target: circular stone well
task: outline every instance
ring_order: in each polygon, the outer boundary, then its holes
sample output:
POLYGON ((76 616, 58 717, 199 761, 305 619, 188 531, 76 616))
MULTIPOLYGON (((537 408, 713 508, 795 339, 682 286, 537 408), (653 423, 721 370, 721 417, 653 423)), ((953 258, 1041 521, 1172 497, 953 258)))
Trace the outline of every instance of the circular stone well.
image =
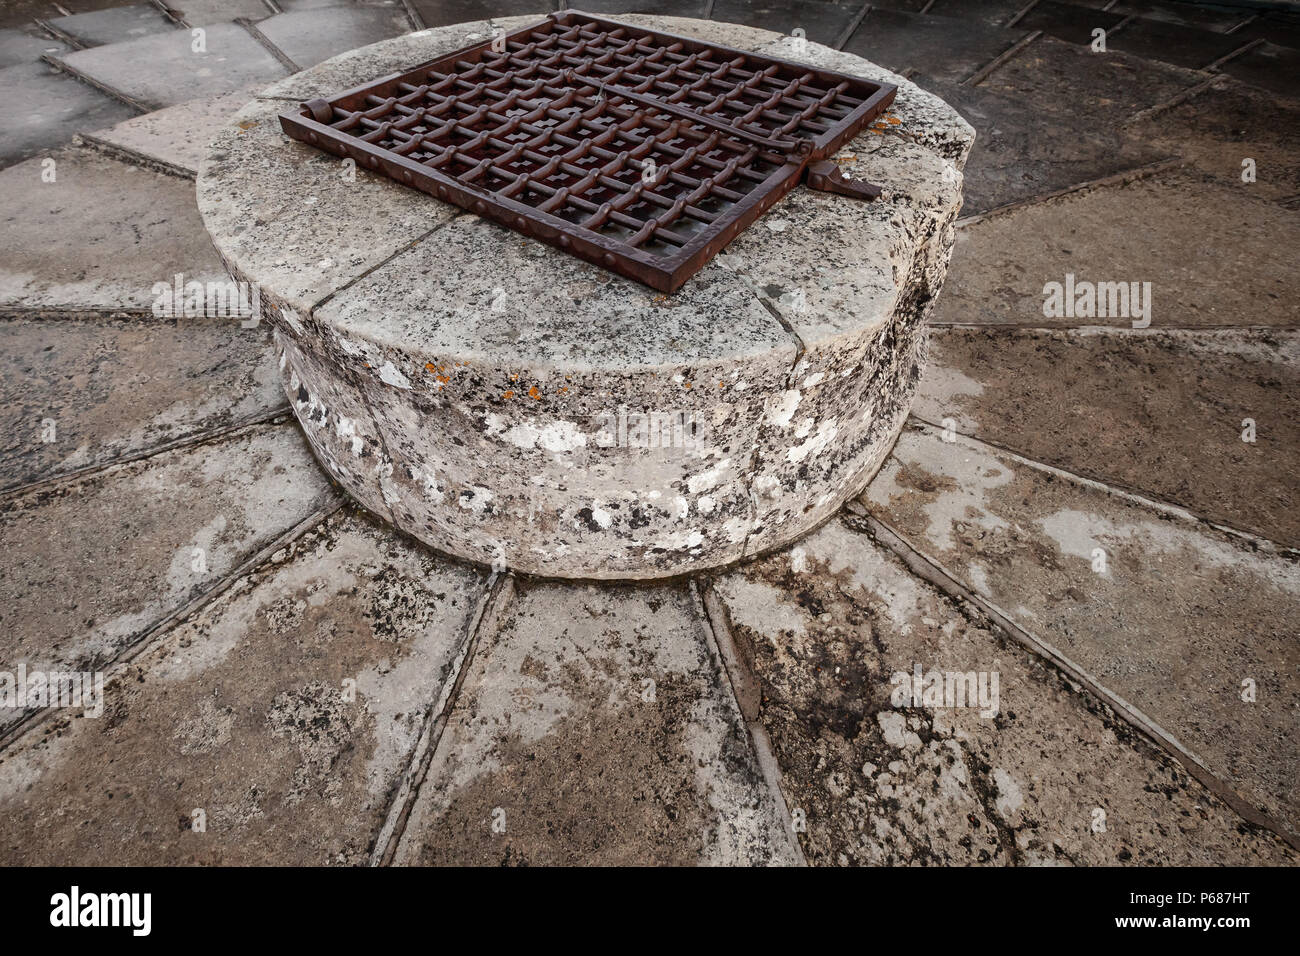
POLYGON ((946 103, 868 61, 796 38, 727 23, 630 15, 621 20, 898 85, 892 109, 836 156, 845 174, 881 185, 884 196, 873 203, 797 187, 670 297, 294 141, 281 132, 277 114, 303 100, 333 94, 469 44, 544 19, 542 14, 423 31, 356 50, 276 83, 238 114, 200 169, 197 190, 203 220, 233 276, 257 288, 262 315, 273 327, 288 396, 323 467, 365 507, 433 547, 473 561, 542 575, 599 579, 660 577, 721 565, 785 544, 823 521, 871 480, 903 425, 919 377, 927 320, 950 258, 964 163, 975 133, 946 103))

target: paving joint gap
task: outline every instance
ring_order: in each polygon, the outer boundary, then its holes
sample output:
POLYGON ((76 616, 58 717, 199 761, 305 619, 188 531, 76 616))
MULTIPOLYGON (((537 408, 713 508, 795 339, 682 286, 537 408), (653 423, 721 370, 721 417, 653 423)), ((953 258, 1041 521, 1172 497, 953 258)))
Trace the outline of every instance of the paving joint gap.
POLYGON ((278 424, 293 417, 292 407, 282 404, 273 409, 257 413, 226 425, 208 429, 104 462, 53 475, 34 481, 0 488, 0 502, 67 483, 82 480, 117 467, 133 464, 181 448, 205 444, 239 431, 267 424, 278 424))
POLYGON ((39 28, 46 32, 50 37, 69 46, 75 51, 89 49, 88 45, 76 37, 55 26, 43 18, 36 18, 35 21, 39 28))
POLYGON ((956 227, 962 228, 1027 207, 1045 203, 1088 189, 1116 185, 1123 185, 1187 164, 1183 157, 1170 157, 1103 177, 1072 185, 1047 193, 1007 203, 957 220, 956 227))
POLYGON ((836 38, 832 45, 834 50, 842 50, 844 46, 851 38, 871 10, 871 3, 864 3, 862 7, 836 38))
POLYGON ((713 589, 710 578, 690 579, 689 588, 712 655, 716 659, 740 715, 753 753, 767 788, 781 814, 783 836, 799 866, 809 866, 801 845, 792 828, 792 816, 781 785, 783 776, 770 739, 760 719, 761 707, 761 682, 739 654, 725 608, 713 589))
MULTIPOLYGON (((112 681, 140 655, 155 645, 155 639, 164 639, 172 626, 182 622, 221 596, 241 578, 256 570, 278 551, 309 531, 326 521, 347 504, 347 497, 337 491, 332 501, 286 531, 246 560, 223 575, 209 588, 148 626, 119 650, 113 657, 97 666, 103 670, 106 685, 112 681)), ((65 712, 62 707, 45 707, 23 717, 0 733, 0 753, 4 753, 9 747, 56 715, 65 712)))
POLYGON ((117 89, 99 81, 52 55, 47 53, 42 55, 41 60, 60 71, 85 84, 127 105, 141 113, 147 113, 154 112, 162 108, 160 105, 137 99, 117 89))
POLYGON ((1205 72, 1212 72, 1216 71, 1223 65, 1243 55, 1253 49, 1264 44, 1267 41, 1261 37, 1250 41, 1246 43, 1202 68, 1205 72))
POLYGON ((242 28, 283 66, 289 70, 292 75, 301 72, 302 68, 268 38, 256 25, 253 21, 245 17, 238 17, 233 21, 242 28))
POLYGON ((1174 108, 1206 91, 1225 78, 1220 74, 1214 74, 1180 91, 1165 101, 1139 111, 1124 121, 1121 126, 1127 127, 1174 108))
MULTIPOLYGON (((1199 514, 1182 505, 1166 501, 1145 491, 1139 491, 1111 483, 1109 479, 1094 478, 1034 459, 1004 445, 962 432, 954 432, 967 440, 997 451, 1012 458, 1019 464, 1134 505, 1201 526, 1241 539, 1255 550, 1291 560, 1300 560, 1300 550, 1280 543, 1253 532, 1220 523, 1199 514)), ((913 413, 908 416, 910 420, 937 436, 942 434, 943 428, 913 413)))
POLYGON ((1066 677, 1105 704, 1121 719, 1138 731, 1249 824, 1270 832, 1293 848, 1300 851, 1300 838, 1280 822, 1250 804, 1233 787, 1211 770, 1194 754, 1147 715, 1095 679, 1052 645, 1018 625, 993 603, 968 590, 934 558, 914 548, 892 528, 882 522, 859 504, 860 512, 849 513, 863 524, 874 540, 897 555, 912 572, 958 602, 966 602, 978 609, 1009 636, 1029 651, 1052 665, 1066 677))
POLYGON ((372 852, 370 866, 391 866, 422 788, 445 739, 445 731, 460 695, 483 633, 490 627, 495 634, 502 613, 514 598, 514 576, 508 572, 492 571, 473 618, 466 627, 466 637, 453 664, 453 678, 446 682, 439 701, 432 706, 411 759, 372 852))
POLYGON ((961 85, 975 87, 981 83, 1000 67, 1020 53, 1024 49, 1043 35, 1043 31, 1033 31, 1012 45, 997 56, 985 66, 978 70, 961 85))
POLYGON ((82 143, 97 152, 125 164, 141 167, 163 174, 192 181, 196 180, 196 172, 149 155, 133 148, 110 142, 90 133, 80 133, 79 137, 82 143))
POLYGON ((1016 12, 1006 23, 1002 25, 1005 30, 1013 27, 1036 7, 1041 0, 1030 0, 1030 2, 1016 12))

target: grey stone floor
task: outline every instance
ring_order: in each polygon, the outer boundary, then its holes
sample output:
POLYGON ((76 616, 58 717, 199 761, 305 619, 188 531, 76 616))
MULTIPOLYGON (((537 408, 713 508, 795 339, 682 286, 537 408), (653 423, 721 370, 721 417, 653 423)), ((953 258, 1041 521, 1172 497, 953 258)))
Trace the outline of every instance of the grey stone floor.
POLYGON ((412 0, 408 3, 177 0, 160 5, 21 0, 0 14, 0 63, 12 136, 0 150, 0 672, 102 672, 102 707, 0 707, 0 863, 1295 864, 1300 843, 1300 521, 1300 346, 1294 249, 1300 240, 1300 19, 1179 3, 931 2, 592 0, 585 9, 706 17, 789 31, 879 60, 950 99, 977 128, 961 228, 912 419, 879 475, 843 512, 802 541, 750 564, 643 586, 544 581, 462 565, 408 541, 345 499, 315 463, 284 398, 266 330, 228 320, 155 318, 154 283, 224 276, 195 210, 193 176, 211 135, 259 90, 332 55, 412 29, 535 12, 528 0, 412 0), (1044 283, 1081 280, 1151 282, 1151 319, 1044 317, 1044 283), (972 674, 983 701, 910 700, 908 674, 972 674), (189 55, 193 27, 205 30, 204 60, 189 55), (1109 30, 1106 54, 1089 49, 1093 27, 1109 30))

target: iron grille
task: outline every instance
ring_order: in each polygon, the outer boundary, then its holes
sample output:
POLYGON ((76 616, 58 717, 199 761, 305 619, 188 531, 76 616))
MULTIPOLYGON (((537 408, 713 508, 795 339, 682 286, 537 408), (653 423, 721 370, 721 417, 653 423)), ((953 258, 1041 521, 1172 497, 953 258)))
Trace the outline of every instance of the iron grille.
POLYGON ((828 157, 889 106, 896 87, 566 10, 530 27, 465 48, 408 70, 281 114, 282 129, 291 136, 581 257, 668 293, 676 290, 730 241, 798 183, 806 169, 810 186, 871 199, 878 189, 842 179, 828 157))

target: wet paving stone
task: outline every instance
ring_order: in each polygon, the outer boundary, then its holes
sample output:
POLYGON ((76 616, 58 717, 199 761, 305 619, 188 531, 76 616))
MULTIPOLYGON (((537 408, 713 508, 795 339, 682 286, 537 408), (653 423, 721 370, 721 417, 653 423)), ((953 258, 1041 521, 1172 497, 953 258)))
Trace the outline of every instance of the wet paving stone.
POLYGON ((256 95, 256 87, 204 99, 190 101, 130 119, 90 134, 91 141, 123 149, 134 155, 163 164, 171 170, 193 176, 211 148, 211 144, 231 121, 234 115, 256 95))
POLYGON ((1109 33, 1126 16, 1113 10, 1105 11, 1097 8, 1045 0, 1038 3, 1016 24, 1017 28, 1029 30, 1040 30, 1049 35, 1063 41, 1076 44, 1090 44, 1094 38, 1094 30, 1101 29, 1109 33))
POLYGON ((498 628, 482 637, 397 854, 397 863, 505 865, 592 864, 765 864, 794 862, 788 832, 754 758, 741 717, 688 590, 677 585, 640 588, 522 584, 502 612, 498 628))
POLYGON ((977 22, 946 17, 918 16, 896 11, 873 8, 842 48, 846 52, 863 57, 897 72, 907 69, 918 70, 933 79, 946 83, 961 83, 1028 34, 1024 30, 987 27, 977 22))
POLYGON ((106 684, 99 718, 74 710, 60 712, 7 750, 0 759, 0 853, 9 864, 366 865, 427 716, 442 694, 484 588, 481 574, 413 547, 365 518, 342 515, 296 540, 206 608, 175 627, 106 684))
POLYGON ((1204 517, 1294 547, 1300 547, 1300 394, 1300 332, 1217 331, 970 329, 936 329, 913 414, 937 426, 951 418, 956 430, 1075 473, 1183 506, 1204 517), (1253 442, 1242 441, 1245 420, 1254 422, 1253 442))
POLYGON ((1300 101, 1300 49, 1265 42, 1219 67, 1221 71, 1265 91, 1300 101))
POLYGON ((306 68, 339 54, 411 31, 411 24, 400 7, 331 7, 279 14, 259 23, 257 29, 301 68, 306 68))
POLYGON ((1154 20, 1137 19, 1126 24, 1107 38, 1108 48, 1153 60, 1176 64, 1191 69, 1202 69, 1239 49, 1248 42, 1234 34, 1228 35, 1194 27, 1154 20))
POLYGON ((201 49, 194 48, 196 41, 190 31, 176 30, 122 43, 72 52, 58 58, 59 62, 99 84, 155 109, 230 92, 256 84, 267 85, 284 76, 290 71, 244 29, 232 22, 205 26, 201 49))
POLYGON ((0 636, 0 660, 13 664, 26 663, 29 668, 99 668, 134 643, 150 627, 221 581, 222 577, 336 498, 294 424, 253 426, 205 444, 182 448, 5 499, 0 507, 0 636))
POLYGON ((933 318, 936 323, 977 324, 1014 324, 1039 327, 1124 326, 1147 321, 1156 329, 1220 326, 1293 326, 1291 303, 1300 291, 1300 278, 1287 264, 1300 227, 1292 213, 1264 200, 1248 200, 1250 186, 1221 185, 1192 176, 1171 174, 1114 186, 1081 191, 1047 202, 1008 211, 959 229, 951 268, 933 318), (1141 318, 1132 306, 1112 312, 1108 295, 1102 309, 1075 308, 1072 315, 1048 305, 1047 283, 1066 284, 1068 275, 1091 282, 1151 282, 1149 317, 1141 318), (1133 228, 1134 221, 1147 224, 1142 232, 1133 228))
POLYGON ((719 577, 714 586, 742 657, 748 658, 762 694, 760 718, 773 743, 790 812, 807 820, 800 841, 810 865, 1086 865, 1285 862, 1297 856, 1270 833, 1243 828, 1235 813, 1089 697, 995 629, 968 605, 957 606, 924 582, 847 518, 833 521, 789 550, 719 577))
POLYGON ((285 405, 267 328, 243 329, 238 319, 72 318, 51 319, 32 316, 0 319, 0 351, 5 372, 0 381, 0 486, 2 489, 101 464, 249 418, 285 405))
MULTIPOLYGON (((66 145, 82 132, 125 120, 137 114, 137 110, 37 60, 0 68, 0 87, 7 93, 0 101, 0 124, 7 132, 0 144, 0 167, 10 166, 31 158, 48 154, 66 145)), ((8 197, 0 195, 0 203, 8 197)))
POLYGON ((427 29, 463 23, 491 17, 504 17, 537 14, 539 18, 557 7, 555 0, 412 0, 411 5, 427 29))
POLYGON ((200 220, 191 181, 122 162, 89 149, 67 148, 45 158, 29 160, 0 172, 0 306, 57 309, 151 309, 158 295, 152 290, 157 282, 171 283, 177 273, 187 281, 227 283, 229 279, 200 220))
POLYGON ((44 22, 57 32, 65 34, 86 47, 100 46, 137 39, 156 34, 171 32, 178 28, 152 4, 144 3, 117 7, 59 17, 47 18, 44 22))
POLYGON ((1300 703, 1300 670, 1295 625, 1300 610, 1300 569, 1293 557, 1033 466, 959 435, 946 442, 939 430, 920 426, 904 431, 891 457, 861 499, 862 505, 922 555, 1149 718, 1233 787, 1243 800, 1273 817, 1294 836, 1300 828, 1300 804, 1294 788, 1300 757, 1292 716, 1300 703))

